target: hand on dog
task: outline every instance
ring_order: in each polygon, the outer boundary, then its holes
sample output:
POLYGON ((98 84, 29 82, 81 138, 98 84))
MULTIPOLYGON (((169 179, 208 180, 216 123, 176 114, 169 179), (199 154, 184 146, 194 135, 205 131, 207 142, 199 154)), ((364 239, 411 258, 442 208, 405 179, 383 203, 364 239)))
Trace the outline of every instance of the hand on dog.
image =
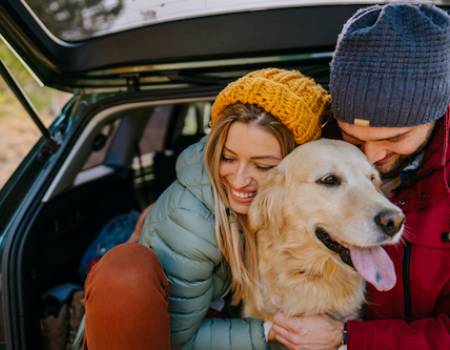
POLYGON ((337 321, 325 315, 321 316, 299 317, 286 317, 281 313, 277 313, 273 320, 273 325, 269 333, 269 340, 276 340, 281 343, 290 350, 322 350, 337 349, 342 343, 343 321, 337 321))

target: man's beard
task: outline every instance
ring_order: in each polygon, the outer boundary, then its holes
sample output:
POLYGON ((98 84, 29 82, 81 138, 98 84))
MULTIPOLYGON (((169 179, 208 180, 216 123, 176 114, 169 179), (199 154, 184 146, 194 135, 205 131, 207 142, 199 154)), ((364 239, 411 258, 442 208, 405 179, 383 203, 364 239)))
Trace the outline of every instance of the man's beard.
POLYGON ((393 179, 399 176, 400 176, 401 171, 417 156, 417 154, 421 152, 423 148, 418 151, 417 151, 410 155, 403 155, 397 158, 392 165, 389 170, 385 171, 381 171, 377 166, 377 169, 380 173, 382 180, 393 179))
POLYGON ((381 171, 377 168, 380 173, 382 180, 393 179, 399 176, 402 170, 416 158, 418 154, 422 152, 427 146, 432 136, 434 129, 434 125, 429 131, 423 143, 419 146, 415 152, 409 155, 401 155, 396 159, 388 171, 381 171))

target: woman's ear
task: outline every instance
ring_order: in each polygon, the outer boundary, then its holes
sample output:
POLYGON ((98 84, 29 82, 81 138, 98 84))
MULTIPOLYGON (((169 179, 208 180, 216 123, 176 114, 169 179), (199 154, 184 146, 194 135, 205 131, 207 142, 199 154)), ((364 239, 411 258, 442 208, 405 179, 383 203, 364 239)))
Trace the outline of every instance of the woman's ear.
POLYGON ((283 222, 283 218, 282 211, 284 206, 285 180, 285 168, 277 167, 268 172, 267 177, 258 189, 257 195, 250 205, 248 216, 249 229, 254 233, 261 229, 268 229, 274 232, 278 231, 281 227, 283 222))

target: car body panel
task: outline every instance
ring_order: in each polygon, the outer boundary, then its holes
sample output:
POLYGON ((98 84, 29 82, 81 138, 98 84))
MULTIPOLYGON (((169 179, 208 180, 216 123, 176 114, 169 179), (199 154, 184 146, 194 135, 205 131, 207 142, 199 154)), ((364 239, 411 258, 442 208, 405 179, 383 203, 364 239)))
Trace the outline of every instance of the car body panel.
POLYGON ((5 0, 0 5, 0 31, 5 39, 45 85, 71 91, 87 87, 127 86, 132 79, 138 79, 138 85, 148 85, 184 81, 182 77, 197 74, 206 68, 211 78, 216 73, 238 69, 252 64, 252 59, 268 56, 273 58, 265 61, 265 66, 278 65, 284 60, 284 56, 295 54, 315 54, 333 51, 337 35, 340 31, 344 22, 361 4, 323 6, 304 6, 210 16, 156 24, 106 35, 74 43, 55 40, 38 24, 35 19, 24 7, 13 0, 5 0), (153 80, 139 81, 146 76, 153 77, 153 80), (176 66, 157 66, 177 62, 176 66), (230 63, 220 61, 225 59, 235 59, 230 63), (219 61, 214 67, 210 62, 219 61))

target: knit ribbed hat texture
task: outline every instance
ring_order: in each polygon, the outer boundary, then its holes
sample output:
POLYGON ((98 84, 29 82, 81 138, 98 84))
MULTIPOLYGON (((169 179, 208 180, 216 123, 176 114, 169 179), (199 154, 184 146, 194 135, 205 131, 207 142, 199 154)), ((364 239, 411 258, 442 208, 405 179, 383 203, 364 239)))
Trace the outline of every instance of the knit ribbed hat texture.
POLYGON ((269 68, 251 72, 231 83, 219 93, 212 107, 211 125, 213 126, 225 108, 237 103, 257 105, 278 119, 291 130, 297 143, 301 144, 319 138, 321 133, 321 119, 324 111, 329 106, 330 96, 321 86, 299 72, 273 68, 269 68))
POLYGON ((335 52, 330 67, 330 87, 334 116, 339 120, 351 123, 363 122, 363 124, 373 126, 408 126, 428 123, 442 117, 450 101, 450 16, 444 11, 432 5, 396 3, 382 6, 376 5, 358 11, 348 20, 339 36, 335 52))

